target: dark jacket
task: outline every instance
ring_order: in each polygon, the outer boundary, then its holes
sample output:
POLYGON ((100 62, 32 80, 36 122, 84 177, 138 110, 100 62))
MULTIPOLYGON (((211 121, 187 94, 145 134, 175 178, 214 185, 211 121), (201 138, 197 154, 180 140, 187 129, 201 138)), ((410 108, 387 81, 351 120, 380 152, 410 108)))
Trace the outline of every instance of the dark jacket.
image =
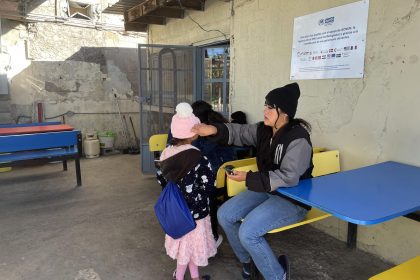
POLYGON ((222 164, 228 161, 236 160, 237 158, 235 150, 235 147, 231 146, 225 146, 208 140, 207 138, 200 137, 191 144, 197 147, 201 151, 204 156, 206 156, 211 164, 213 172, 216 173, 222 164))
MULTIPOLYGON (((286 126, 279 130, 273 135, 271 127, 266 126, 261 122, 257 124, 247 125, 232 124, 216 125, 219 133, 210 139, 223 143, 237 145, 251 145, 256 147, 256 154, 259 172, 248 172, 246 179, 246 185, 249 190, 260 192, 270 192, 277 195, 281 195, 277 192, 273 192, 280 187, 289 187, 297 185, 300 179, 310 178, 313 167, 312 160, 312 146, 309 134, 306 129, 299 125, 291 126, 286 126)), ((293 200, 294 203, 301 205, 302 204, 293 200)))

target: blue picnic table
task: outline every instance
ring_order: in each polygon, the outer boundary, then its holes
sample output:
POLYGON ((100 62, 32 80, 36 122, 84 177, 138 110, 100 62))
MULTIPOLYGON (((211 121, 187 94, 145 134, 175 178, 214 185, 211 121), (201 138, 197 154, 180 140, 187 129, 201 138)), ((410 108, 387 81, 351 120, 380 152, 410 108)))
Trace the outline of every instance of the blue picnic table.
POLYGON ((357 237, 357 225, 372 225, 388 221, 398 217, 405 216, 420 221, 418 212, 420 208, 420 167, 392 161, 388 161, 356 169, 300 181, 296 187, 286 188, 278 188, 278 192, 306 204, 320 209, 349 223, 348 240, 349 247, 354 247, 357 237))

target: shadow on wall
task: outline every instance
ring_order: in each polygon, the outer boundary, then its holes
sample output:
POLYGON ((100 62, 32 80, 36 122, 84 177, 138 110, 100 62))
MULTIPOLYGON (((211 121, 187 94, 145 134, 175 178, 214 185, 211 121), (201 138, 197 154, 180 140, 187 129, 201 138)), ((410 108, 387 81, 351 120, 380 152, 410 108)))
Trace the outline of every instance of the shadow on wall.
POLYGON ((76 61, 99 64, 101 73, 109 76, 116 66, 120 71, 126 75, 127 79, 130 83, 132 92, 136 97, 138 94, 138 48, 115 48, 99 47, 101 48, 93 47, 81 47, 79 51, 75 53, 70 57, 65 60, 68 61, 76 61))
MULTIPOLYGON (((115 93, 120 100, 134 99, 138 94, 138 53, 137 48, 129 48, 83 47, 64 61, 33 61, 29 66, 11 79, 10 86, 10 93, 12 101, 12 115, 15 120, 20 116, 34 116, 33 103, 40 102, 58 104, 62 107, 61 112, 65 110, 80 111, 90 109, 82 103, 98 105, 103 102, 113 102, 115 93)), ((134 106, 138 110, 138 104, 134 106)))
POLYGON ((3 95, 8 95, 8 82, 6 74, 4 74, 0 73, 0 98, 3 95))
POLYGON ((41 100, 51 100, 72 101, 76 98, 82 98, 88 100, 107 100, 107 93, 116 93, 121 97, 131 98, 138 95, 138 62, 137 49, 121 48, 92 48, 82 47, 80 50, 64 61, 33 61, 31 65, 12 78, 10 85, 10 92, 14 100, 20 103, 27 103, 28 99, 41 100))
POLYGON ((43 103, 44 115, 44 121, 64 121, 84 132, 95 131, 114 131, 117 135, 114 147, 125 148, 129 146, 135 146, 133 130, 138 130, 139 118, 139 105, 135 100, 138 90, 138 62, 137 49, 121 48, 99 48, 83 47, 64 61, 32 61, 30 65, 11 79, 9 91, 11 98, 11 114, 14 122, 25 123, 37 120, 37 108, 36 103, 43 103), (123 121, 119 116, 120 109, 116 106, 115 93, 117 96, 122 113, 123 121))

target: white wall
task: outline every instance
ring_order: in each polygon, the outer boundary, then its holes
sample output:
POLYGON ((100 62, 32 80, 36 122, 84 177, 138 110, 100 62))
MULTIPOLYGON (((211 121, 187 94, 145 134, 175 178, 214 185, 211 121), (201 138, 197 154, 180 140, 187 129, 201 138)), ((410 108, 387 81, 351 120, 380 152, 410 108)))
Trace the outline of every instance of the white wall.
MULTIPOLYGON (((420 41, 418 37, 420 26, 420 0, 370 0, 364 79, 299 80, 302 93, 297 116, 309 120, 313 126, 312 138, 314 145, 340 150, 343 170, 350 169, 388 160, 393 160, 420 166, 420 151, 418 147, 420 132, 418 128, 420 96, 418 82, 420 70, 420 41)), ((232 56, 231 85, 232 111, 244 110, 252 121, 261 121, 265 94, 271 89, 289 83, 293 21, 295 17, 354 2, 347 0, 234 0, 233 5, 234 13, 232 17, 231 2, 208 0, 205 12, 190 12, 191 16, 209 29, 220 29, 230 36, 232 56)), ((420 253, 420 223, 404 218, 399 218, 383 224, 369 227, 359 227, 358 247, 378 255, 389 261, 399 263, 420 253)), ((171 20, 165 27, 151 27, 150 34, 150 43, 187 44, 221 40, 215 32, 203 32, 189 18, 181 20, 171 20)), ((346 236, 346 224, 335 218, 320 222, 316 226, 343 240, 346 236)))

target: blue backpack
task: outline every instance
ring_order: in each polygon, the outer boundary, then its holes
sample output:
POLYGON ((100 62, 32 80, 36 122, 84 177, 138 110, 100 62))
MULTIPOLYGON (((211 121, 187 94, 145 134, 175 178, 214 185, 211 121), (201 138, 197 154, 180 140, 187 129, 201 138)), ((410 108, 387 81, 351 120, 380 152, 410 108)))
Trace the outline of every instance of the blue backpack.
POLYGON ((161 193, 154 207, 155 213, 164 232, 170 236, 174 239, 178 239, 194 229, 196 228, 196 224, 192 216, 188 206, 183 196, 176 183, 169 181, 161 193))

